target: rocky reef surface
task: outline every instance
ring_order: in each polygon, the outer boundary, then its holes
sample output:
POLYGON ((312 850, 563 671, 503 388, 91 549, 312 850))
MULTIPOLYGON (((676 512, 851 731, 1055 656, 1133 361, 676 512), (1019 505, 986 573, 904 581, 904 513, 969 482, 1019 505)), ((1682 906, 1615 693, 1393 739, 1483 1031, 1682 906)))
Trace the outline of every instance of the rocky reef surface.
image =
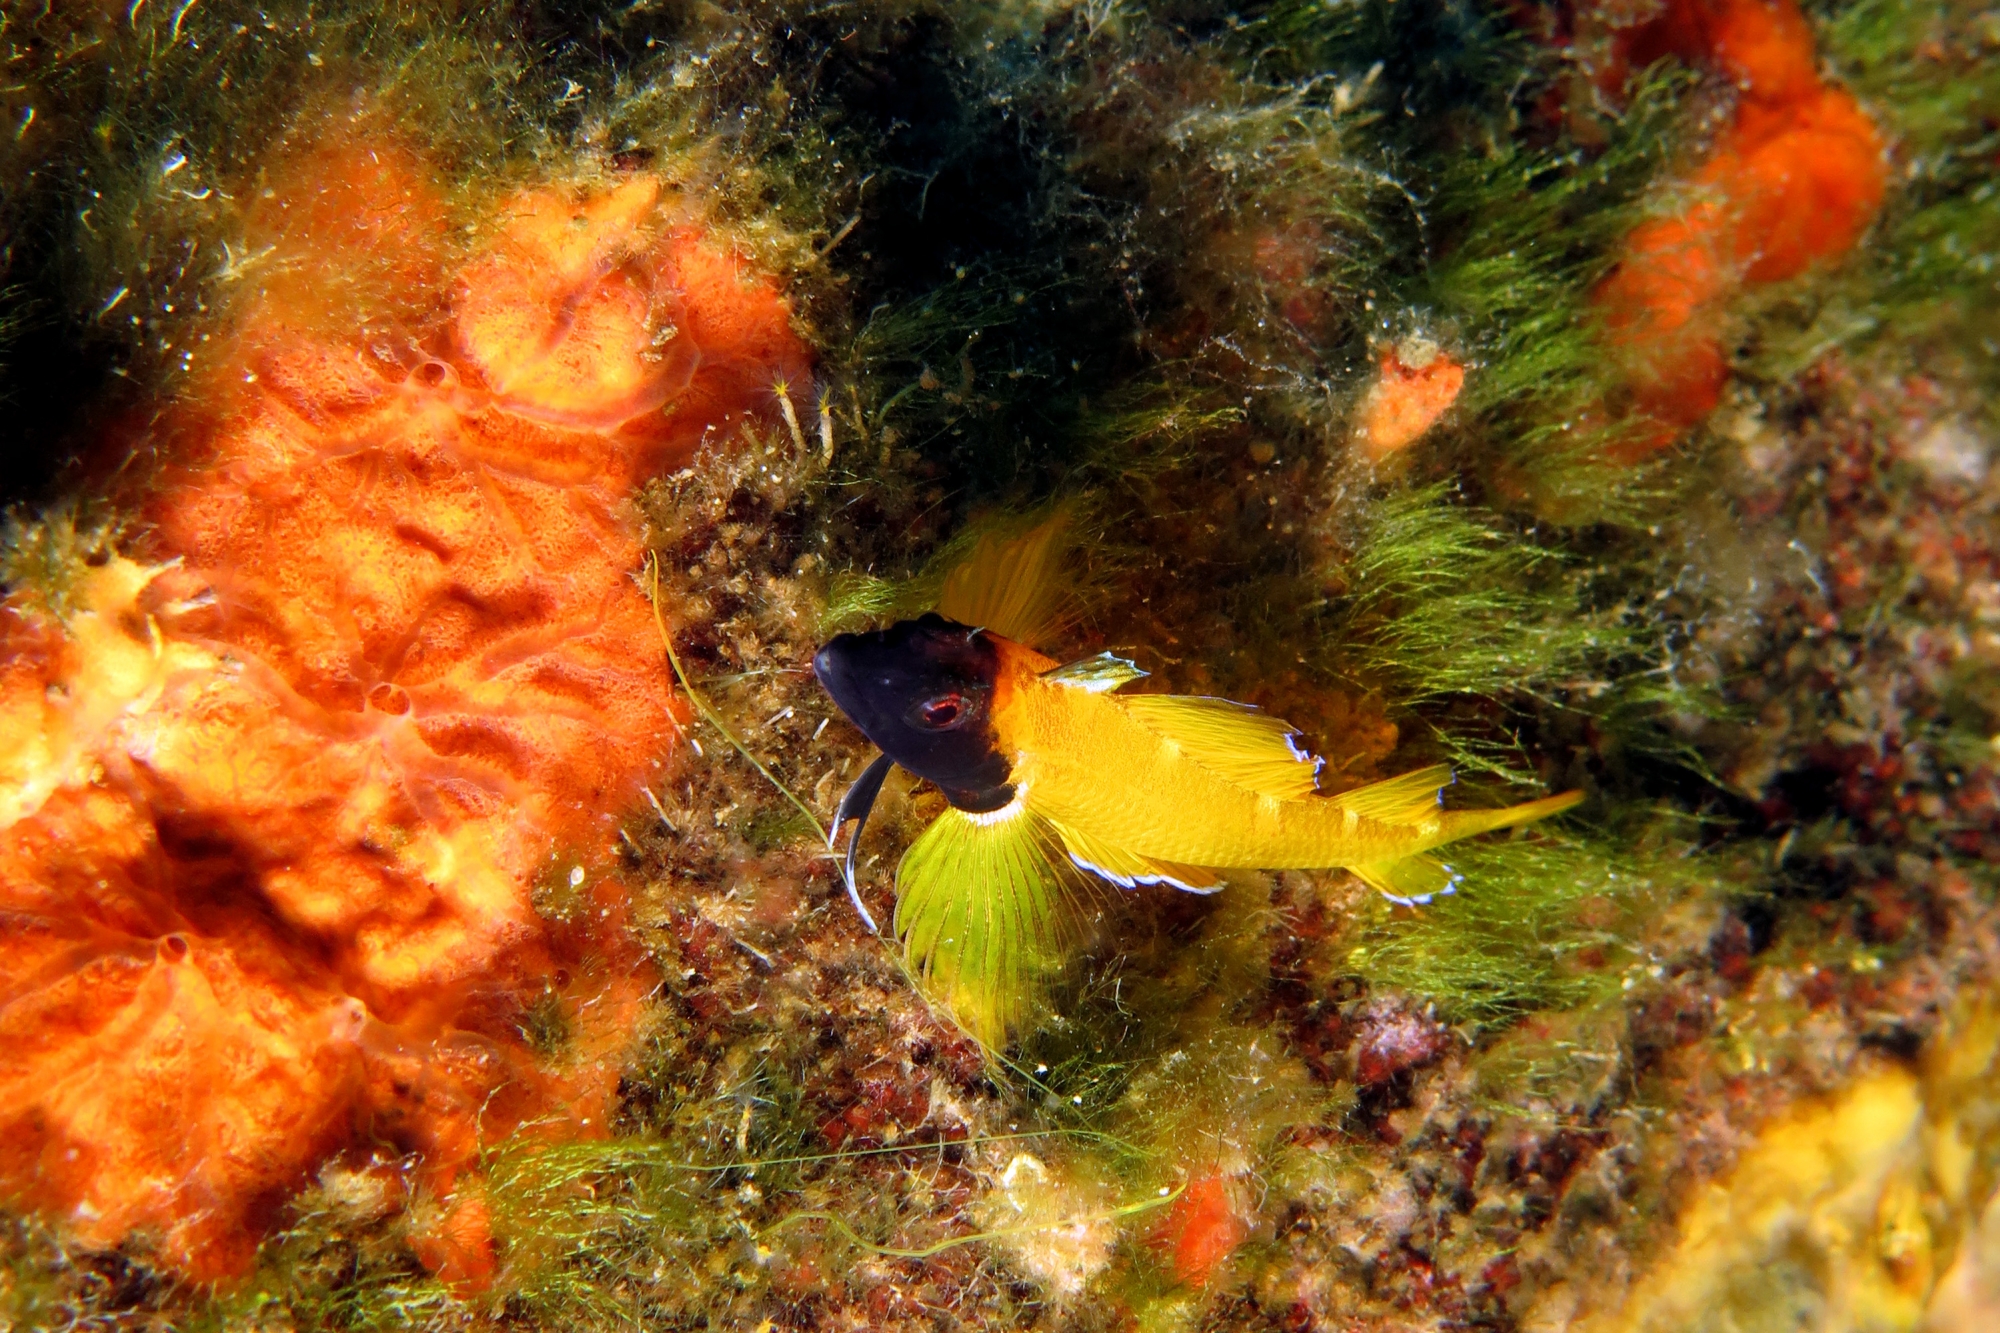
MULTIPOLYGON (((1957 0, 1676 0, 1637 6, 1390 0, 1329 4, 266 4, 11 7, 0 19, 0 392, 10 411, 0 653, 0 1328, 1963 1329, 2000 1325, 2000 496, 1992 391, 2000 373, 2000 26, 1957 0), (1079 891, 1061 975, 1002 1049, 983 1046, 849 905, 824 827, 873 752, 810 676, 818 643, 928 607, 959 561, 1057 512, 1068 532, 1052 653, 1132 657, 1163 689, 1251 702, 1302 729, 1329 792, 1443 761, 1468 807, 1580 787, 1574 814, 1456 849, 1457 895, 1399 906, 1342 872, 1232 873, 1223 892, 1079 891)), ((896 862, 944 798, 897 775, 861 845, 861 899, 892 920, 896 862)))

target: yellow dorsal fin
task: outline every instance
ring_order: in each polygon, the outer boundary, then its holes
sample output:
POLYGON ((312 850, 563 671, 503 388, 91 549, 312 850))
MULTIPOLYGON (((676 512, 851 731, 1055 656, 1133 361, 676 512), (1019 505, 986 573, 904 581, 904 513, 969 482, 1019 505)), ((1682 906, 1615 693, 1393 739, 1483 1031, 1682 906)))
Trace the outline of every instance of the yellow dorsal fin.
POLYGON ((1061 575, 1071 515, 1067 508, 1060 507, 1025 531, 994 527, 978 535, 967 552, 946 573, 935 609, 949 619, 987 630, 1034 648, 1047 642, 1060 627, 1068 599, 1061 575))
POLYGON ((1050 981, 1066 961, 1070 889, 1078 881, 1049 823, 1021 806, 981 817, 949 808, 910 846, 898 869, 895 932, 904 943, 906 962, 926 997, 947 1010, 978 1042, 995 1051, 1030 1023, 1050 981))
POLYGON ((1335 803, 1363 817, 1389 824, 1409 825, 1438 818, 1442 787, 1454 781, 1449 765, 1434 765, 1429 767, 1340 793, 1330 798, 1335 803))
POLYGON ((1076 865, 1124 888, 1132 888, 1140 884, 1164 883, 1186 891, 1205 894, 1219 891, 1225 884, 1217 872, 1143 856, 1118 848, 1064 824, 1051 821, 1052 826, 1076 865))
POLYGON ((1217 698, 1165 695, 1115 696, 1131 716, 1176 745, 1190 758, 1223 777, 1253 791, 1279 799, 1293 799, 1314 793, 1321 761, 1298 746, 1293 738, 1300 734, 1286 722, 1245 705, 1217 698))

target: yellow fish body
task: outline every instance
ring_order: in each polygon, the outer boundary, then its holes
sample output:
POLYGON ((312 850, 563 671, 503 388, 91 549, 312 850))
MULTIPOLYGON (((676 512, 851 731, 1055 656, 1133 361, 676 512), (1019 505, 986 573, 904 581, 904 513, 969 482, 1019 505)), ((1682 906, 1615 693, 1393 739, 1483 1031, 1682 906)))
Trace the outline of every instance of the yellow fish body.
POLYGON ((1224 869, 1348 869, 1399 903, 1421 903, 1454 889, 1458 876, 1428 852, 1454 840, 1542 818, 1578 803, 1575 792, 1496 810, 1444 811, 1439 797, 1450 770, 1436 766, 1328 797, 1317 794, 1319 761, 1298 747, 1294 727, 1251 708, 1216 698, 1118 692, 1147 673, 1110 653, 1064 666, 1000 631, 1045 628, 1050 613, 1043 594, 1057 520, 1002 548, 983 545, 945 584, 941 610, 870 633, 838 635, 815 655, 813 670, 841 710, 884 752, 851 787, 834 819, 834 832, 852 819, 846 885, 865 919, 851 869, 862 826, 892 764, 935 783, 951 805, 908 849, 898 871, 895 927, 913 971, 977 1038, 994 1047, 1023 1022, 1038 981, 1061 962, 1061 904, 1070 878, 1080 870, 1122 886, 1159 882, 1198 893, 1222 888, 1224 869), (1009 578, 1008 568, 1033 570, 1032 579, 1009 578))
POLYGON ((1217 869, 1350 869, 1399 899, 1427 896, 1449 886, 1449 872, 1432 861, 1399 864, 1459 838, 1544 817, 1576 804, 1579 792, 1498 810, 1445 812, 1438 795, 1451 776, 1444 767, 1425 769, 1332 798, 1316 796, 1319 761, 1297 747, 1289 725, 1231 701, 1201 697, 1116 694, 1110 690, 1143 674, 1108 656, 1063 669, 1035 652, 1001 639, 1003 670, 992 706, 995 735, 1023 809, 1049 821, 1076 863, 1120 884, 1165 882, 1198 892, 1221 887, 1217 869))

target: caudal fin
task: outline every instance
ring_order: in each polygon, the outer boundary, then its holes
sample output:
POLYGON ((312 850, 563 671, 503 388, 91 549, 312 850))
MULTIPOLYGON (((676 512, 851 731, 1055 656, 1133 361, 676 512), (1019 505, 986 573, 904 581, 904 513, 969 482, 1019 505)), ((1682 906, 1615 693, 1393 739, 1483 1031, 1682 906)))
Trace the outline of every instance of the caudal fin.
MULTIPOLYGON (((1392 901, 1405 906, 1423 905, 1455 892, 1462 878, 1450 865, 1430 855, 1421 853, 1394 860, 1350 867, 1351 872, 1392 901)), ((1500 809, 1447 812, 1442 815, 1442 829, 1431 845, 1438 846, 1492 830, 1523 825, 1569 809, 1584 800, 1582 791, 1573 791, 1500 809)))
POLYGON ((1534 801, 1497 809, 1446 812, 1442 816, 1442 832, 1431 845, 1440 845, 1492 830, 1515 827, 1542 819, 1573 807, 1584 799, 1584 792, 1574 790, 1534 801))

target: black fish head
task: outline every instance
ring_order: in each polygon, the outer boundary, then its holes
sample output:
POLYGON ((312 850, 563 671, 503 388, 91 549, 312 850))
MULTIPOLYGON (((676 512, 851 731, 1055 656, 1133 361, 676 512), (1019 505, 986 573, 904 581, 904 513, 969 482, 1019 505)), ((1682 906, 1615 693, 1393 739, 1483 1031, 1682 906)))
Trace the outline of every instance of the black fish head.
POLYGON ((816 653, 814 673, 841 710, 884 753, 907 770, 936 784, 955 807, 977 813, 997 809, 1012 799, 1011 764, 998 750, 990 714, 1001 657, 988 635, 933 613, 875 632, 838 635, 816 653))

